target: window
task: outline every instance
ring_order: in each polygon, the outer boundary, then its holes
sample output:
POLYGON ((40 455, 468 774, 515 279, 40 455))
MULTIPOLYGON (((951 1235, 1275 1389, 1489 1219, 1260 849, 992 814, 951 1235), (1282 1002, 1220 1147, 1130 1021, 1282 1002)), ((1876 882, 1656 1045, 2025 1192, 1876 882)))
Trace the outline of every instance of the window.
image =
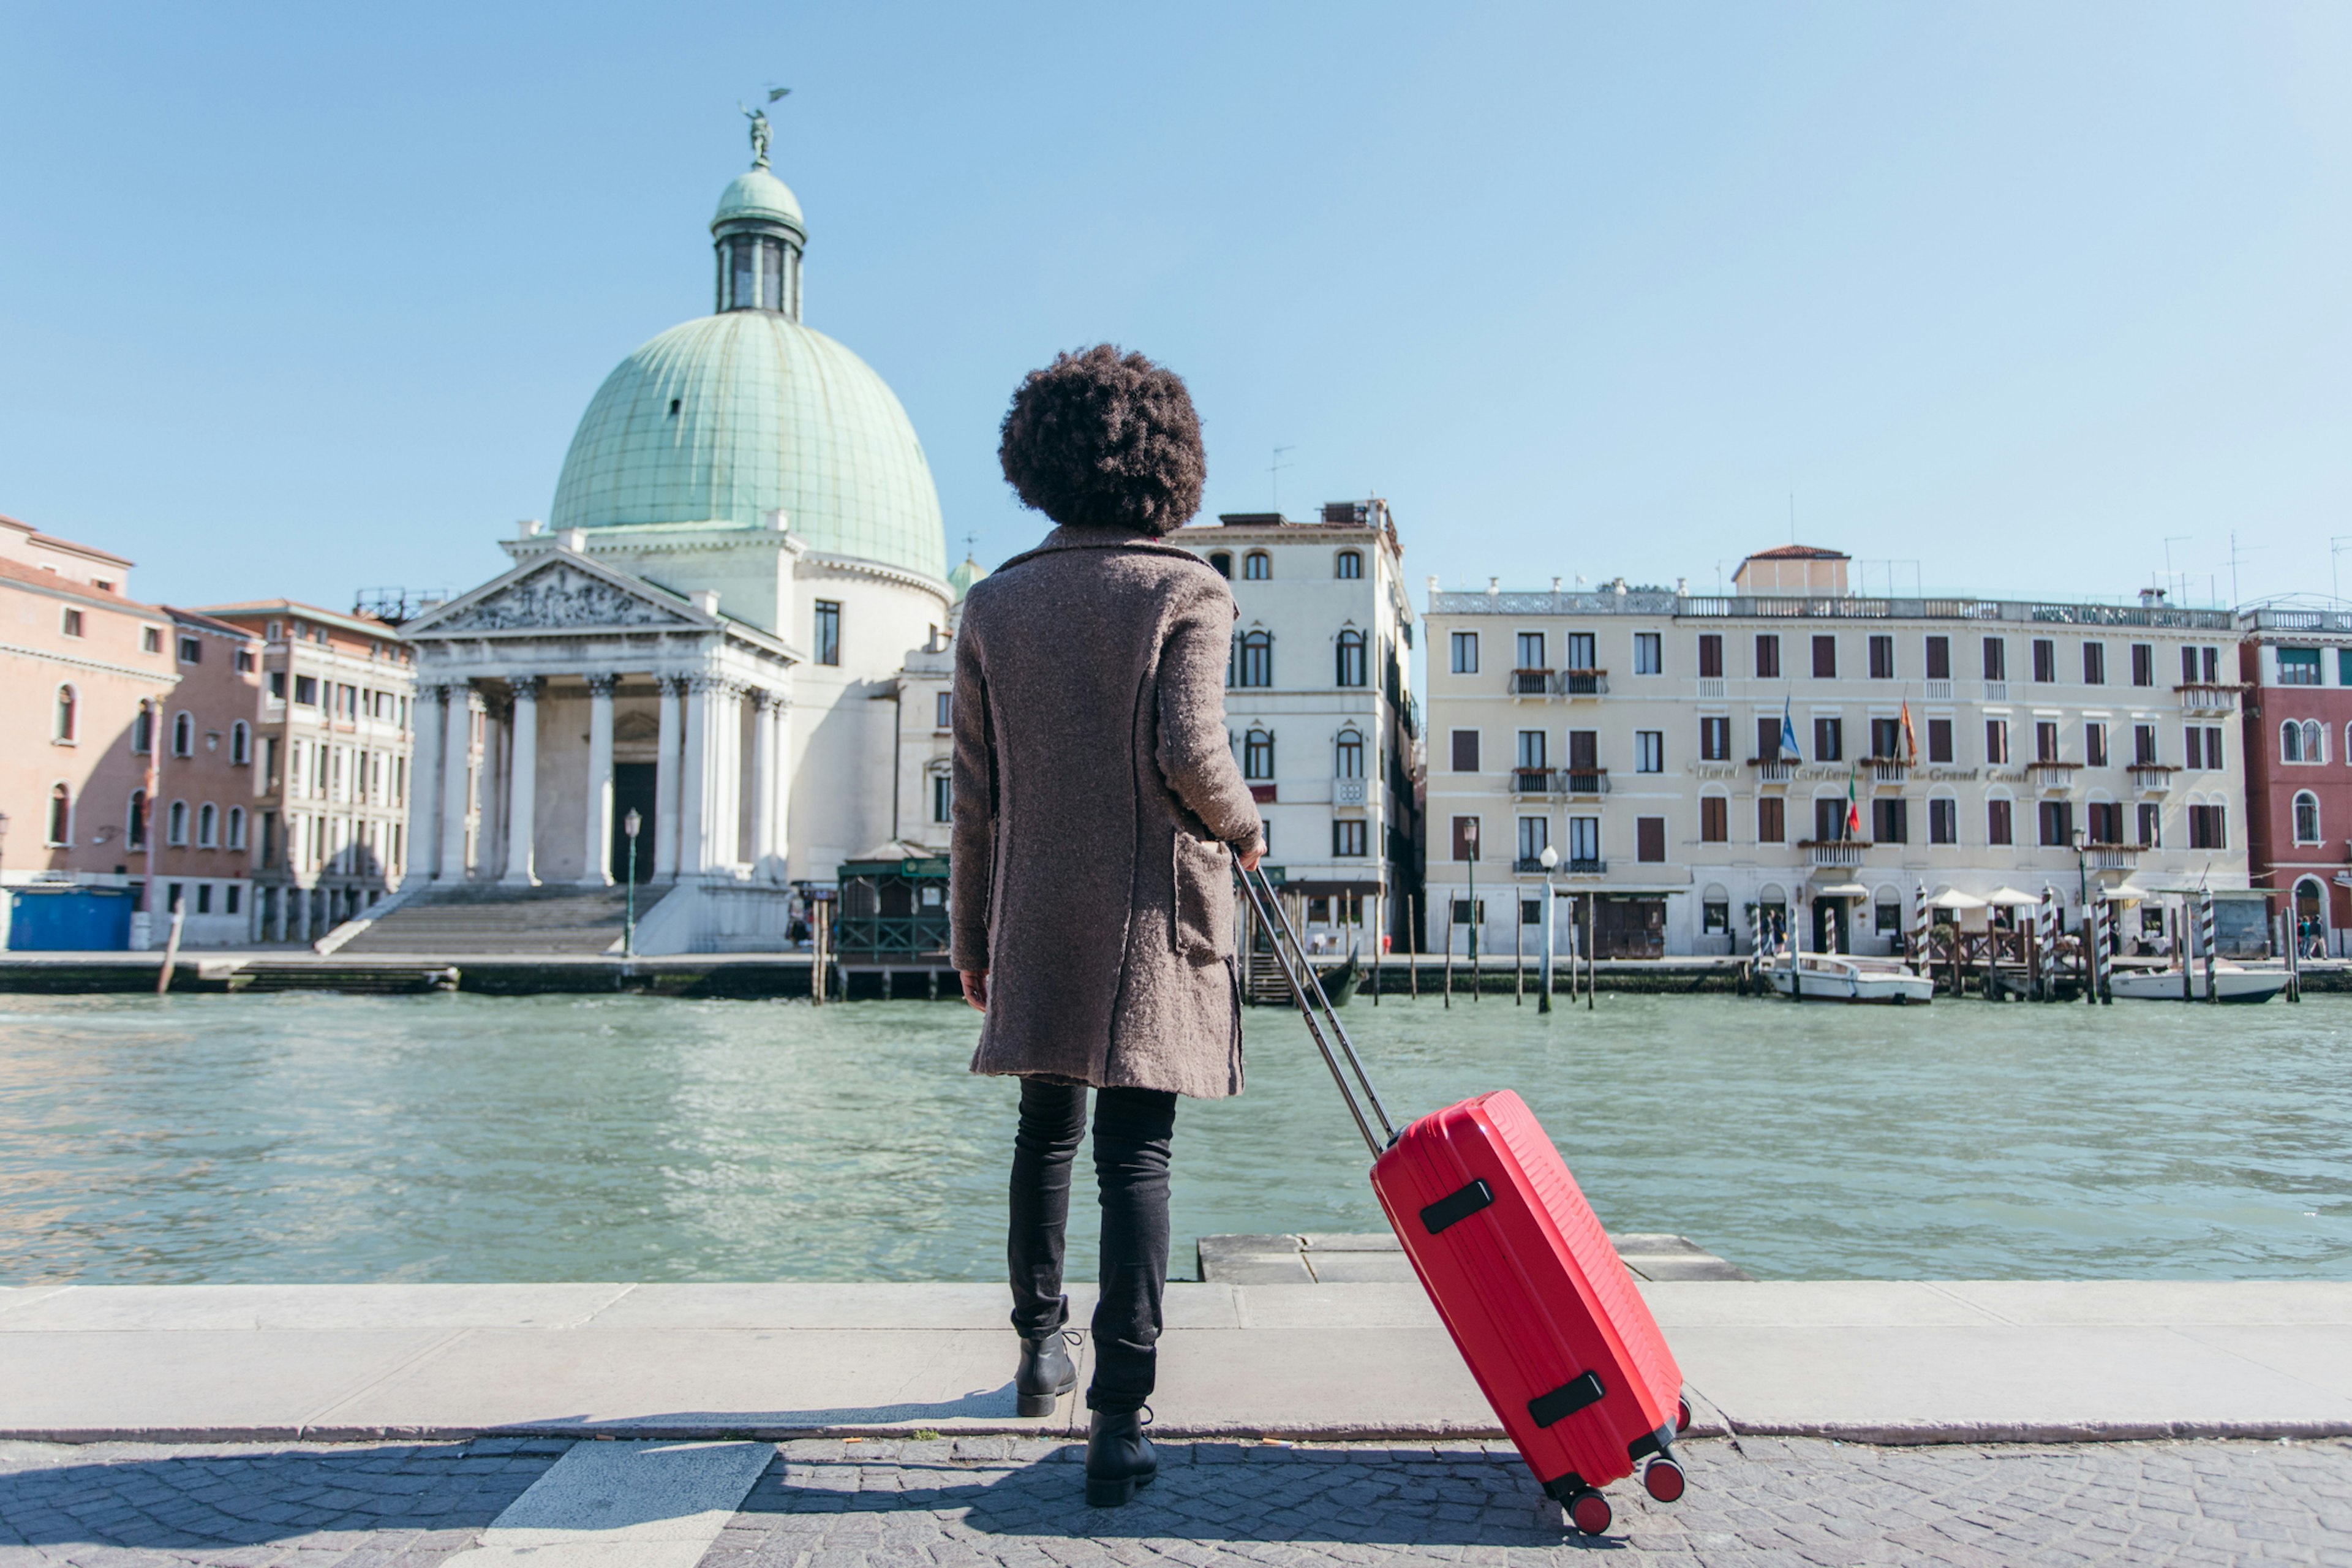
POLYGON ((285 700, 287 693, 287 683, 286 673, 281 670, 273 670, 267 673, 267 687, 269 697, 273 700, 281 702, 285 700))
POLYGON ((1546 668, 1545 635, 1539 632, 1520 632, 1516 636, 1517 667, 1522 670, 1542 670, 1546 668))
POLYGON ((1536 899, 1522 899, 1519 902, 1519 916, 1521 926, 1539 926, 1542 922, 1543 900, 1536 899))
POLYGON ((1479 672, 1478 636, 1474 632, 1455 631, 1451 634, 1450 642, 1451 658, 1450 669, 1454 674, 1475 674, 1479 672))
POLYGON ((2109 801, 2092 801, 2086 805, 2086 841, 2095 844, 2119 845, 2123 843, 2123 812, 2120 803, 2109 801))
POLYGON ((1659 773, 1664 771, 1663 732, 1655 731, 1637 731, 1634 735, 1635 772, 1641 773, 1659 773))
POLYGON ((1701 716, 1699 722, 1699 755, 1703 761, 1727 761, 1730 755, 1730 721, 1728 716, 1701 716))
POLYGON ((2133 759, 2134 765, 2153 766, 2158 764, 2158 731, 2153 724, 2138 724, 2134 727, 2133 759))
POLYGON ((2071 847, 2073 828, 2073 809, 2071 802, 2044 800, 2039 804, 2039 843, 2044 847, 2071 847))
POLYGON ((1837 672, 1836 640, 1833 635, 1816 635, 1811 639, 1811 659, 1812 674, 1815 679, 1834 679, 1837 672))
POLYGON ((1928 636, 1925 641, 1925 675, 1928 680, 1949 680, 1951 676, 1950 640, 1948 636, 1928 636))
POLYGON ((2317 721, 2287 720, 2281 726, 2281 760, 2289 763, 2319 763, 2326 762, 2325 748, 2326 732, 2317 721))
POLYGON ((1484 924, 1484 900, 1477 900, 1474 917, 1472 900, 1465 899, 1451 900, 1451 921, 1457 925, 1484 924))
POLYGON ((194 721, 191 714, 184 710, 173 716, 172 730, 172 754, 176 757, 192 757, 194 750, 194 721))
POLYGON ((1820 796, 1814 800, 1814 839, 1818 842, 1842 841, 1847 837, 1847 813, 1845 801, 1842 797, 1820 796))
POLYGON ((130 795, 126 816, 125 833, 126 848, 142 849, 147 844, 147 798, 143 790, 134 789, 130 795))
POLYGON ((2084 729, 2085 749, 2085 764, 2090 767, 2102 768, 2109 765, 2107 741, 2109 729, 2105 722, 2093 721, 2085 723, 2084 729))
POLYGON ((298 705, 314 707, 318 706, 318 678, 306 675, 299 675, 295 678, 294 684, 295 690, 294 700, 298 705))
POLYGON ((1595 637, 1591 633, 1568 633, 1566 637, 1565 668, 1572 670, 1597 671, 1598 666, 1595 637))
POLYGON ((952 692, 948 690, 942 690, 935 694, 935 730, 945 731, 951 729, 952 712, 952 692))
POLYGON ((2035 761, 2048 763, 2059 761, 2059 727, 2055 721, 2042 721, 2035 723, 2035 761))
POLYGON ((1479 731, 1475 730, 1454 730, 1451 735, 1451 750, 1452 770, 1456 773, 1475 773, 1479 771, 1479 731))
POLYGON ((183 847, 187 843, 188 808, 184 801, 176 800, 171 803, 167 816, 166 844, 174 847, 183 847))
POLYGON ((2202 770, 2205 766, 2203 760, 2203 731, 2200 726, 2186 726, 2184 731, 2186 766, 2192 770, 2202 770))
POLYGON ((2032 644, 2032 679, 2037 683, 2053 683, 2055 679, 2055 645, 2053 639, 2034 639, 2032 644))
POLYGON ((2352 687, 2352 647, 2344 647, 2338 649, 2338 685, 2346 687, 2352 687))
POLYGON ((2287 686, 2316 686, 2321 684, 2320 649, 2314 647, 2303 648, 2283 647, 2276 649, 2279 685, 2287 686))
POLYGON ((1633 637, 1634 673, 1638 675, 1657 675, 1663 673, 1663 634, 1653 632, 1637 632, 1633 637))
POLYGON ((1755 720, 1756 740, 1755 759, 1764 761, 1781 760, 1781 719, 1772 715, 1759 715, 1755 720))
POLYGON ((1872 803, 1873 841, 1883 844, 1900 844, 1908 842, 1907 801, 1898 796, 1874 798, 1872 803))
POLYGON ((1519 731, 1517 735, 1515 765, 1521 770, 1544 770, 1547 766, 1548 747, 1546 732, 1539 731, 1519 731))
POLYGON ((1780 639, 1777 635, 1766 634, 1755 637, 1755 672, 1758 679, 1776 679, 1780 675, 1780 639))
POLYGON ((62 782, 54 785, 50 794, 47 819, 47 845, 51 847, 64 847, 71 844, 72 813, 72 796, 68 786, 62 782))
POLYGON ((1928 761, 1932 763, 1951 763, 1955 759, 1953 720, 1948 718, 1930 717, 1927 721, 1927 742, 1928 761))
POLYGON ((1950 797, 1934 797, 1928 801, 1928 821, 1930 845, 1955 845, 1958 842, 1957 800, 1950 797))
POLYGON ((1899 937, 1902 933, 1902 907, 1900 903, 1882 899, 1874 904, 1874 933, 1883 937, 1899 937))
POLYGON ((231 752, 230 760, 233 765, 247 765, 251 762, 250 746, 250 731, 246 721, 240 720, 233 722, 230 734, 231 752))
POLYGON ((162 636, 160 628, 151 626, 142 627, 141 645, 142 653, 152 655, 162 652, 162 636))
POLYGON ((835 601, 818 600, 814 602, 814 658, 818 665, 837 667, 841 661, 841 605, 835 601))
POLYGON ((1367 668, 1365 638, 1360 631, 1348 629, 1341 632, 1337 641, 1335 683, 1343 688, 1366 686, 1367 682, 1367 668))
POLYGON ((2160 847, 2161 808, 2155 802, 2146 802, 2137 806, 2138 837, 2137 841, 2142 847, 2152 848, 2160 847))
POLYGON ((197 815, 197 845, 201 847, 210 848, 217 847, 218 813, 215 804, 207 802, 200 805, 197 815))
POLYGON ((1533 868, 1539 864, 1542 853, 1549 845, 1549 818, 1542 816, 1523 816, 1517 818, 1517 858, 1523 868, 1533 868))
POLYGON ((1813 721, 1813 760, 1817 763, 1843 760, 1842 719, 1835 717, 1816 717, 1813 721))
POLYGON ((1263 550, 1247 552, 1244 559, 1244 580, 1260 581, 1271 579, 1270 555, 1263 550))
POLYGON ((241 889, 237 884, 230 883, 225 889, 225 912, 230 915, 237 915, 240 911, 240 900, 241 889))
POLYGON ((1568 822, 1568 848, 1569 867, 1571 871, 1597 871, 1603 868, 1601 853, 1600 818, 1592 816, 1571 816, 1568 822))
POLYGON ((947 823, 952 821, 952 790, 951 774, 941 771, 931 775, 931 820, 935 823, 947 823))
POLYGON ((2151 645, 2141 643, 2131 644, 2131 684, 2136 687, 2152 687, 2154 683, 2154 650, 2151 645))
POLYGON ((1276 779, 1275 762, 1275 739, 1271 731, 1253 727, 1245 735, 1244 746, 1244 777, 1249 781, 1268 782, 1276 779))
POLYGON ((84 637, 84 622, 83 612, 79 608, 68 606, 61 611, 60 628, 62 635, 68 637, 79 638, 84 637))
POLYGON ((1993 798, 1987 801, 1988 843, 1994 846, 2009 846, 2013 843, 2012 802, 2004 798, 1993 798))
POLYGON ((1342 580, 1360 580, 1362 576, 1362 557, 1360 552, 1353 550, 1343 550, 1338 552, 1335 562, 1335 576, 1342 580))
POLYGON ((1725 843, 1728 840, 1727 819, 1727 798, 1718 795, 1709 795, 1700 798, 1700 839, 1706 843, 1725 843))
POLYGON ((1989 765, 2005 765, 2010 762, 2009 726, 2005 720, 1990 719, 1986 721, 1986 761, 1989 765))
POLYGON ((1723 639, 1720 634, 1702 634, 1698 639, 1697 654, 1698 674, 1703 679, 1720 679, 1724 676, 1723 658, 1723 639))
POLYGON ((1663 863, 1665 859, 1665 818, 1659 816, 1643 816, 1636 819, 1636 861, 1643 863, 1663 863))
POLYGON ((206 914, 211 911, 212 893, 212 885, 208 882, 199 882, 196 886, 196 914, 206 914))
POLYGON ((2102 685, 2105 683, 2105 647, 2103 642, 2086 641, 2082 646, 2083 679, 2084 685, 2102 685))
POLYGON ((1882 717, 1870 720, 1871 746, 1870 754, 1875 758, 1899 760, 1905 757, 1904 741, 1900 718, 1882 717))
POLYGON ((1729 905, 1727 900, 1706 900, 1702 902, 1702 927, 1704 934, 1719 934, 1727 932, 1729 928, 1729 905))
POLYGON ((2006 682, 2005 638, 1990 637, 1983 639, 1982 649, 1982 679, 1990 682, 2006 682))
POLYGON ((1269 689, 1273 686, 1271 660, 1272 635, 1261 628, 1244 634, 1241 639, 1237 686, 1244 688, 1269 689))
POLYGON ((1757 837, 1759 844, 1779 844, 1785 841, 1785 803, 1780 795, 1759 796, 1757 804, 1757 837))
POLYGON ((2224 807, 2219 805, 2190 805, 2188 809, 2190 848, 2221 849, 2227 847, 2224 815, 2224 807))
POLYGON ((53 739, 59 742, 71 743, 77 741, 78 694, 75 688, 68 683, 58 687, 55 700, 53 721, 53 739))
POLYGON ((1894 638, 1888 635, 1872 635, 1868 639, 1868 656, 1870 678, 1875 679, 1892 679, 1895 676, 1895 659, 1894 638))
MULTIPOLYGON (((2218 771, 2224 767, 2221 728, 2210 726, 2202 728, 2203 742, 2203 756, 2202 768, 2218 771)), ((2199 765, 2192 760, 2191 766, 2199 765)))
POLYGON ((1479 818, 1475 816, 1454 816, 1452 821, 1452 842, 1453 858, 1456 861, 1474 861, 1477 858, 1480 839, 1479 818))
POLYGON ((1334 819, 1332 826, 1332 853, 1335 858, 1362 858, 1367 855, 1368 823, 1361 819, 1334 819))
POLYGON ((194 664, 201 662, 202 647, 200 639, 195 637, 184 634, 177 638, 178 658, 181 663, 194 664))
POLYGON ((226 824, 226 847, 235 851, 241 851, 247 848, 247 815, 243 806, 231 806, 227 812, 226 824))
POLYGON ((1233 574, 1233 558, 1230 552, 1217 550, 1207 556, 1208 563, 1220 576, 1230 580, 1233 574))
POLYGON ((1350 728, 1339 731, 1335 747, 1335 775, 1343 779, 1360 779, 1363 775, 1364 743, 1361 732, 1350 728))
POLYGON ((283 641, 282 623, 277 620, 270 620, 266 623, 265 637, 268 642, 283 641))

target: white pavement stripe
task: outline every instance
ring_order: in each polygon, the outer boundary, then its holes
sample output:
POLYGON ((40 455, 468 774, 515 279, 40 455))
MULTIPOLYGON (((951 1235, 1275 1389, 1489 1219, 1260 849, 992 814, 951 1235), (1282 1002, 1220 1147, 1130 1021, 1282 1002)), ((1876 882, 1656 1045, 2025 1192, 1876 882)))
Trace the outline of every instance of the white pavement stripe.
POLYGON ((446 1568, 695 1568, 777 1450, 766 1443, 696 1444, 584 1440, 573 1446, 485 1531, 478 1546, 446 1560, 446 1568))

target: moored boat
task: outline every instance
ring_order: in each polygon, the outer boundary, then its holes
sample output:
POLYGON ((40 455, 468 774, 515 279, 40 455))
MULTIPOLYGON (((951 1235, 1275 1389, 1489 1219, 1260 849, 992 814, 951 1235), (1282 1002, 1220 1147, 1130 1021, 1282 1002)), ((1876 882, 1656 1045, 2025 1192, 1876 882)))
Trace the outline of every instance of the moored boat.
POLYGON ((1903 1005, 1929 1003, 1933 998, 1933 981, 1897 960, 1858 957, 1830 953, 1790 953, 1763 965, 1762 973, 1778 993, 1799 999, 1903 1005))
POLYGON ((2260 1004, 2285 990, 2290 977, 2284 969, 2252 969, 2222 960, 2215 964, 2212 993, 2208 991, 2204 965, 2193 963, 2188 970, 2185 988, 2183 973, 2180 969, 2115 971, 2109 979, 2110 994, 2118 999, 2205 1002, 2215 993, 2223 1004, 2260 1004))

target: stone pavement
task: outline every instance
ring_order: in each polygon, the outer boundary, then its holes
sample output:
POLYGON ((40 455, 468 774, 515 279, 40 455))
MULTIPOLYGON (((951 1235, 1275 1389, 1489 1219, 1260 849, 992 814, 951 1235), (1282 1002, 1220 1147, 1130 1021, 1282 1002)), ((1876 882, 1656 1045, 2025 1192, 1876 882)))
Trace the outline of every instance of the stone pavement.
MULTIPOLYGON (((1490 1568, 1595 1549, 1685 1568, 1845 1564, 2352 1563, 2352 1444, 2235 1441, 1878 1447, 1801 1438, 1696 1439, 1682 1446, 1693 1486, 1679 1504, 1655 1506, 1629 1483, 1612 1488, 1616 1526, 1591 1542, 1570 1533, 1504 1444, 1169 1442, 1159 1482, 1121 1510, 1088 1510, 1080 1500, 1076 1446, 1047 1439, 969 1436, 932 1440, 806 1439, 784 1443, 699 1560, 702 1568, 1189 1568, 1433 1562, 1490 1568)), ((506 1438, 452 1444, 202 1446, 0 1444, 0 1568, 421 1568, 483 1555, 472 1543, 573 1445, 562 1440, 506 1438)), ((540 1535, 547 1543, 505 1560, 557 1568, 645 1563, 540 1535)))

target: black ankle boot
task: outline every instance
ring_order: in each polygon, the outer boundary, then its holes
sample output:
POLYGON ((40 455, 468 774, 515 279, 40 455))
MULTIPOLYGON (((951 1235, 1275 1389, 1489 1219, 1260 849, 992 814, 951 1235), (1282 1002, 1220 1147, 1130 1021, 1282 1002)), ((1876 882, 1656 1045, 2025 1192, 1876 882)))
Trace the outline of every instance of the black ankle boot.
POLYGON ((1156 1477, 1157 1460, 1153 1447, 1143 1433, 1143 1412, 1110 1413, 1093 1411, 1086 1462, 1086 1501, 1092 1507, 1116 1507, 1129 1502, 1138 1488, 1149 1486, 1156 1477))
POLYGON ((1015 1379, 1017 1415, 1024 1417, 1041 1417, 1052 1415, 1058 1398, 1074 1388, 1077 1373, 1066 1346, 1071 1336, 1057 1328, 1039 1336, 1021 1336, 1022 1351, 1015 1379))

